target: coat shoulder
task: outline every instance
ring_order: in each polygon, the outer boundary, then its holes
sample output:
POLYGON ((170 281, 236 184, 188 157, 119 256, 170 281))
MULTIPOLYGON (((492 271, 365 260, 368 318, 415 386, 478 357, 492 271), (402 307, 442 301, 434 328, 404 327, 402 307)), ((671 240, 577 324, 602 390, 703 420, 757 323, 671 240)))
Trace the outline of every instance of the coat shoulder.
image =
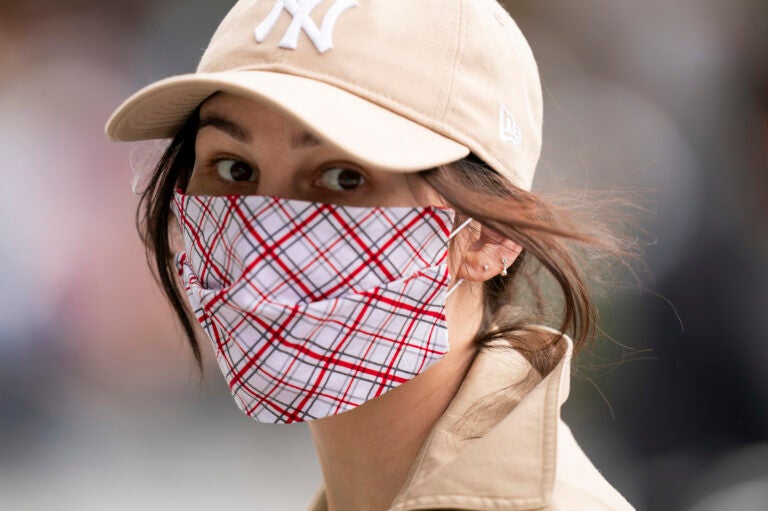
POLYGON ((566 510, 571 511, 634 511, 634 507, 605 478, 580 447, 574 437, 568 425, 561 418, 558 422, 557 469, 550 504, 546 509, 550 511, 566 510))

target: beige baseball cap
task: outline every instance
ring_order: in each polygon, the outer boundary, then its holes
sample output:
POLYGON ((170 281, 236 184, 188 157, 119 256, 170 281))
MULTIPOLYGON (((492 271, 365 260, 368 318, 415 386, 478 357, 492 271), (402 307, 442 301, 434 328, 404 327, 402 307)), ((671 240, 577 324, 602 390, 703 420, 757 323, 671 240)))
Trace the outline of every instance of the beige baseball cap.
POLYGON ((303 123, 310 131, 361 162, 395 172, 413 172, 456 161, 473 152, 520 188, 530 190, 541 147, 542 97, 537 66, 528 43, 514 21, 496 0, 239 0, 217 28, 194 73, 173 76, 148 85, 124 101, 107 121, 106 132, 111 140, 128 141, 173 137, 198 105, 216 91, 228 92, 271 104, 303 123))

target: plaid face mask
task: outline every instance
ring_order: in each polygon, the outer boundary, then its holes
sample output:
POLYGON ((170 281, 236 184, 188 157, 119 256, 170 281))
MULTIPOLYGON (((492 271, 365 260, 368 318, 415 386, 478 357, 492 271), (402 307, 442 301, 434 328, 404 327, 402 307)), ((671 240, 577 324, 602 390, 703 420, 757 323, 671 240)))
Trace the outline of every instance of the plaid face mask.
POLYGON ((241 412, 262 423, 291 423, 327 417, 351 409, 417 376, 445 355, 449 349, 444 307, 450 278, 447 264, 448 240, 471 220, 450 234, 455 214, 452 209, 436 207, 353 207, 266 196, 192 196, 176 192, 172 208, 181 224, 186 251, 178 254, 175 261, 193 311, 212 342, 220 367, 241 412))

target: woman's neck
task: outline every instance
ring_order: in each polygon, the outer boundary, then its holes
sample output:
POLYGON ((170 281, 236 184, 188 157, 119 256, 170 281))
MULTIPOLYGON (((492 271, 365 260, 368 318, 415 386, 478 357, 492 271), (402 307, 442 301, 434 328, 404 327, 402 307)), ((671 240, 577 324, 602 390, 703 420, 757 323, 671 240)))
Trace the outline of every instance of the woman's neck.
POLYGON ((323 419, 310 422, 310 427, 323 474, 328 511, 383 511, 389 508, 405 482, 410 469, 433 426, 451 401, 462 382, 475 352, 472 342, 479 323, 479 312, 467 314, 467 309, 454 302, 462 313, 455 325, 449 321, 450 349, 444 358, 412 380, 350 411, 323 419))

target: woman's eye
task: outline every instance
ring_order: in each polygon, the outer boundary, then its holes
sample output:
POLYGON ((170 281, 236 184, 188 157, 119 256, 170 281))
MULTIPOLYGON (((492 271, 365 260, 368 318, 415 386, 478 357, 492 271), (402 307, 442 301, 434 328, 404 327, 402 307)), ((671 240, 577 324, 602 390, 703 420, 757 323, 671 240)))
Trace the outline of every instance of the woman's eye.
POLYGON ((244 182, 258 182, 258 174, 254 169, 245 163, 237 160, 225 159, 217 162, 217 172, 222 178, 229 181, 244 182))
POLYGON ((333 190, 341 191, 354 189, 362 185, 366 181, 361 173, 354 170, 341 168, 330 168, 323 171, 319 180, 322 185, 333 190))

